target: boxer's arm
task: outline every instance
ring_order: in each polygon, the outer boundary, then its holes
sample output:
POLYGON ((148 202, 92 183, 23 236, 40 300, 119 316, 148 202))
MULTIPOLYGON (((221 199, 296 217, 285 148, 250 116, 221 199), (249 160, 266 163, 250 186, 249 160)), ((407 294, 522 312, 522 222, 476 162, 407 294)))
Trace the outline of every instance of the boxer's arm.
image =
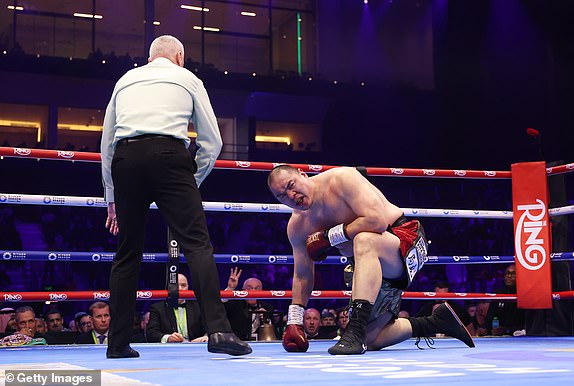
POLYGON ((303 306, 307 305, 309 298, 314 286, 314 263, 307 255, 305 248, 294 248, 293 252, 294 260, 294 271, 292 293, 292 304, 298 304, 303 306))
POLYGON ((341 198, 345 203, 357 215, 356 219, 346 224, 345 229, 346 236, 351 240, 360 232, 370 232, 383 233, 387 228, 390 222, 386 220, 387 210, 381 192, 373 185, 369 182, 354 168, 346 168, 346 170, 337 177, 336 184, 338 185, 341 198))
POLYGON ((306 306, 311 292, 313 290, 314 282, 314 263, 308 256, 305 242, 306 236, 300 235, 298 231, 299 229, 297 224, 293 224, 290 220, 288 227, 288 234, 289 240, 293 249, 294 263, 294 271, 292 291, 292 304, 298 304, 302 306, 306 306))
POLYGON ((291 220, 288 226, 288 234, 290 242, 293 248, 294 264, 294 272, 292 292, 292 303, 289 308, 287 324, 282 339, 282 344, 285 350, 289 352, 307 352, 309 344, 303 328, 304 308, 307 304, 314 282, 314 265, 307 255, 304 238, 297 234, 298 228, 292 226, 291 220))

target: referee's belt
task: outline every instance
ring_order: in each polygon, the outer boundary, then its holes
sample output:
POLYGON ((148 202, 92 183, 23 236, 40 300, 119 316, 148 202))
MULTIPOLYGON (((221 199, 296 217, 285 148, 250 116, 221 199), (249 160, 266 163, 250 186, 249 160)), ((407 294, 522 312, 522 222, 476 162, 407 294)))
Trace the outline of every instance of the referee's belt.
POLYGON ((124 138, 118 141, 117 146, 130 144, 131 143, 146 141, 157 139, 167 139, 183 143, 183 140, 176 138, 172 136, 157 134, 145 134, 140 136, 130 137, 124 138))

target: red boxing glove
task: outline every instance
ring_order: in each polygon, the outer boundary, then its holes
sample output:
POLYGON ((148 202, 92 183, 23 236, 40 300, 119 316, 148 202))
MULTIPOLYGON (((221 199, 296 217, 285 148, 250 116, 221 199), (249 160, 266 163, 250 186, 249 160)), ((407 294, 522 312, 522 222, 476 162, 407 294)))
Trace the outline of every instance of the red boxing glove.
POLYGON ((306 247, 308 255, 313 261, 323 261, 327 256, 328 251, 330 247, 349 241, 345 228, 345 224, 340 224, 327 230, 316 232, 308 236, 306 242, 306 247))
POLYGON ((314 261, 323 261, 327 256, 328 250, 330 249, 331 245, 329 241, 327 231, 319 231, 321 232, 316 232, 308 236, 306 240, 306 247, 309 258, 314 261))
POLYGON ((287 325, 283 336, 283 342, 282 342, 284 349, 288 352, 306 352, 309 346, 309 342, 306 336, 302 325, 292 324, 287 325))
POLYGON ((291 352, 306 352, 309 346, 309 342, 303 328, 303 319, 305 310, 303 306, 296 304, 290 304, 288 311, 288 319, 286 328, 283 337, 283 346, 286 351, 291 352))

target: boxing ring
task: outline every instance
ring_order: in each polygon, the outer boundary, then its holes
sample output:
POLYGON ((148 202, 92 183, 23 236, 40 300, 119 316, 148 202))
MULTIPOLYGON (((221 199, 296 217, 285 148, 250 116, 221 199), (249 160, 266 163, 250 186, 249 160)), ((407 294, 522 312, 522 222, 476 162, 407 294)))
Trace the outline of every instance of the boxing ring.
MULTIPOLYGON (((279 342, 250 342, 254 353, 243 358, 208 353, 206 343, 180 344, 132 344, 141 354, 141 358, 106 360, 104 345, 62 345, 0 348, 0 384, 11 384, 5 376, 7 370, 73 370, 90 369, 101 370, 102 385, 188 385, 271 384, 275 385, 340 383, 368 385, 421 384, 532 384, 543 382, 571 382, 574 375, 574 337, 527 337, 475 338, 476 348, 470 350, 460 341, 449 338, 435 338, 434 349, 418 350, 412 339, 382 350, 355 356, 330 356, 326 350, 334 343, 329 340, 310 341, 310 347, 307 353, 286 353, 279 342)), ((0 250, 0 257, 5 265, 15 261, 83 261, 89 264, 112 262, 114 252, 23 251, 0 250)), ((510 179, 511 171, 497 171, 375 168, 366 167, 369 176, 383 176, 437 178, 510 179)), ((39 195, 0 192, 0 205, 45 205, 106 208, 105 200, 98 197, 39 195)), ((110 294, 105 288, 93 291, 5 292, 0 288, 0 299, 17 307, 18 302, 48 301, 107 300, 110 294)), ((511 220, 514 213, 508 211, 403 208, 405 216, 448 218, 481 218, 511 220)), ((99 154, 35 149, 0 148, 0 156, 73 161, 99 162, 99 154)), ((285 205, 270 203, 203 202, 206 212, 291 213, 285 205)), ((404 292, 403 299, 517 300, 516 294, 404 292)), ((216 262, 222 264, 293 264, 292 256, 279 254, 257 255, 235 254, 216 254, 216 262)), ((426 264, 482 264, 514 262, 514 256, 481 256, 429 256, 426 264)), ((287 290, 264 291, 222 291, 222 298, 290 299, 291 292, 287 290)), ((215 168, 224 169, 266 171, 277 165, 272 163, 218 160, 215 168)), ((310 299, 349 299, 352 292, 345 290, 314 290, 310 299)), ((168 290, 142 290, 137 293, 138 299, 165 299, 168 290)), ((145 253, 142 262, 167 262, 167 253, 145 253)), ((574 172, 574 163, 546 169, 547 175, 574 172)), ((307 165, 293 165, 307 172, 317 173, 337 166, 307 165)), ((574 205, 547 210, 550 216, 574 214, 574 205)), ((574 252, 562 252, 551 254, 551 261, 573 260, 574 252)), ((574 291, 552 292, 553 300, 574 298, 574 291)), ((330 256, 322 264, 347 264, 346 257, 330 256)), ((193 298, 193 291, 180 291, 180 297, 193 298)))

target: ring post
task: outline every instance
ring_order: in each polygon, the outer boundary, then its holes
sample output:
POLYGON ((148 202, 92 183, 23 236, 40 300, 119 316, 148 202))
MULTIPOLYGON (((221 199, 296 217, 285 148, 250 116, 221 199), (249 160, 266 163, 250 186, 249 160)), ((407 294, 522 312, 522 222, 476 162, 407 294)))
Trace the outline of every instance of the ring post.
POLYGON ((550 236, 548 209, 548 191, 545 162, 527 162, 512 164, 512 184, 514 233, 518 307, 530 309, 552 309, 552 286, 550 256, 550 236))

